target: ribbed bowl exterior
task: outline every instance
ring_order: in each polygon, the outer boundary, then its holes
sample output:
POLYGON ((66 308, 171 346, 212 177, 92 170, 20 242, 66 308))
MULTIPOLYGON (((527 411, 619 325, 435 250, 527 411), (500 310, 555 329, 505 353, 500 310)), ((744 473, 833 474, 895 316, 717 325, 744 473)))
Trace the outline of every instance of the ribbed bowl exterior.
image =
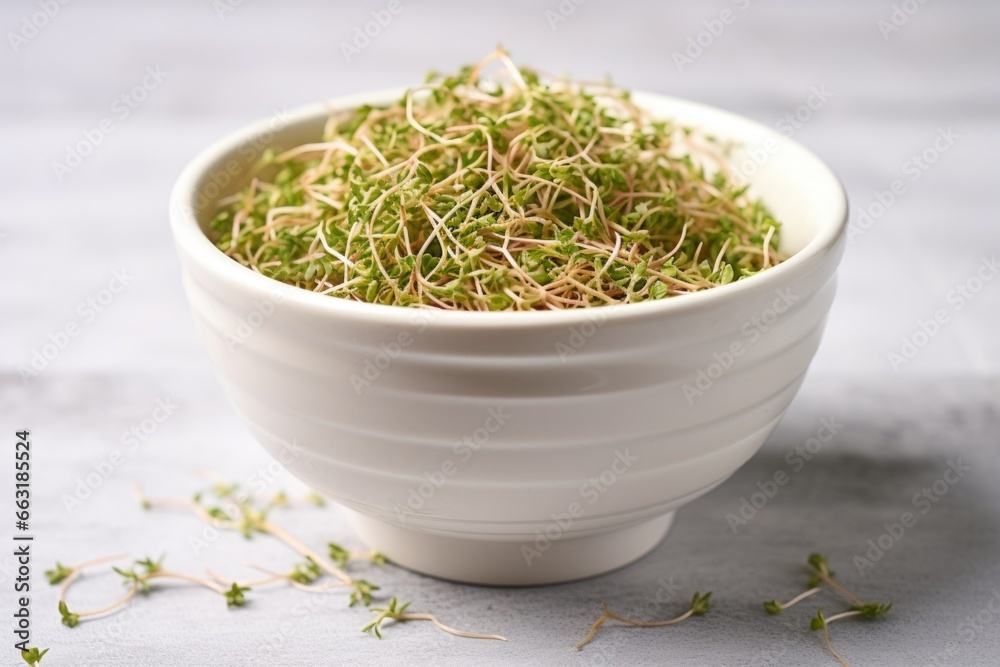
MULTIPOLYGON (((819 211, 805 231, 789 224, 789 237, 802 237, 807 253, 739 284, 663 302, 594 308, 574 313, 441 313, 341 302, 276 283, 234 263, 197 235, 195 218, 206 216, 192 195, 257 127, 216 146, 183 177, 175 194, 173 215, 186 288, 202 339, 230 400, 261 443, 296 476, 357 512, 433 534, 508 541, 531 540, 559 517, 577 510, 566 535, 595 534, 662 516, 720 484, 758 450, 788 407, 818 346, 835 289, 835 270, 844 246, 843 210, 819 211)), ((843 207, 839 184, 812 155, 790 142, 761 173, 763 194, 801 191, 800 184, 783 182, 817 173, 833 182, 830 208, 843 207), (815 161, 801 175, 803 155, 815 161)), ((724 113, 648 95, 649 104, 719 125, 718 114, 734 134, 770 136, 773 132, 724 113)), ((322 121, 323 109, 300 112, 275 139, 291 144, 322 121)), ((793 218, 811 205, 805 192, 801 206, 787 208, 793 218)))
POLYGON ((599 530, 663 514, 717 486, 757 451, 776 425, 794 395, 817 348, 834 291, 835 256, 830 253, 786 287, 775 289, 764 283, 731 304, 637 322, 607 319, 596 308, 589 320, 571 326, 540 324, 522 329, 432 330, 433 320, 401 328, 381 323, 327 317, 226 283, 188 263, 185 282, 201 336, 232 403, 264 446, 301 480, 361 512, 439 532, 526 538, 576 501, 588 507, 570 532, 599 530), (602 485, 600 475, 610 469, 613 483, 602 485), (256 320, 263 324, 241 337, 256 320))

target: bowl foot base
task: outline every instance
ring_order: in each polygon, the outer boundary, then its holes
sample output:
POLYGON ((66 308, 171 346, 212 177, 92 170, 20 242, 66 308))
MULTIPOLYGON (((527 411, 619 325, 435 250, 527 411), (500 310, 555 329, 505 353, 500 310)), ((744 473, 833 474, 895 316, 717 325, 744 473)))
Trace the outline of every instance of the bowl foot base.
POLYGON ((550 584, 577 580, 603 574, 629 564, 647 554, 662 541, 672 524, 674 513, 623 528, 576 537, 564 536, 548 542, 531 540, 515 541, 456 537, 418 531, 350 510, 345 510, 356 535, 370 547, 383 553, 396 564, 419 573, 446 580, 483 585, 516 586, 550 584))

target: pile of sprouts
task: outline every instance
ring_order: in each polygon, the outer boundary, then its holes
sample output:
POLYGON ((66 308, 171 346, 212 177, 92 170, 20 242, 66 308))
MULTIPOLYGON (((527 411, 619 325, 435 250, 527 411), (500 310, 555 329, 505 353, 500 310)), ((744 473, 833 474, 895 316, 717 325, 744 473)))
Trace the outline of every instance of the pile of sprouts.
POLYGON ((780 262, 777 220, 733 176, 727 164, 727 147, 712 137, 649 114, 632 101, 629 93, 608 84, 586 84, 542 77, 533 70, 516 67, 500 48, 477 65, 464 67, 451 76, 430 74, 424 85, 410 89, 396 103, 334 112, 317 141, 279 153, 264 151, 246 188, 219 201, 220 211, 210 224, 218 247, 236 261, 268 277, 314 292, 357 301, 402 306, 480 311, 576 308, 654 300, 706 289, 751 276, 780 262))

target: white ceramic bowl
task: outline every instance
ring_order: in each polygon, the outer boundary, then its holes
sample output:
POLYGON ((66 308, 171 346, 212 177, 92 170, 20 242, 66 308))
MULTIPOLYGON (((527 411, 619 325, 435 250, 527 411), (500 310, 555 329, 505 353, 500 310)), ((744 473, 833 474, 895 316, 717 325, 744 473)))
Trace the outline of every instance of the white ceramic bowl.
POLYGON ((246 172, 265 146, 281 149, 317 139, 329 111, 399 99, 401 90, 340 99, 300 109, 247 127, 206 149, 183 172, 172 194, 172 227, 183 264, 185 285, 203 341, 230 400, 260 442, 297 477, 345 506, 358 536, 397 563, 423 573, 457 581, 506 585, 550 583, 596 575, 629 563, 655 547, 666 534, 676 509, 718 486, 758 450, 788 407, 818 346, 835 289, 835 270, 842 254, 847 213, 845 195, 835 176, 815 155, 771 129, 724 111, 659 95, 635 94, 634 99, 654 113, 743 144, 734 161, 784 226, 781 243, 792 258, 752 278, 707 291, 660 301, 561 312, 493 313, 426 311, 345 301, 284 285, 239 265, 214 247, 204 233, 216 199, 243 186, 246 172))

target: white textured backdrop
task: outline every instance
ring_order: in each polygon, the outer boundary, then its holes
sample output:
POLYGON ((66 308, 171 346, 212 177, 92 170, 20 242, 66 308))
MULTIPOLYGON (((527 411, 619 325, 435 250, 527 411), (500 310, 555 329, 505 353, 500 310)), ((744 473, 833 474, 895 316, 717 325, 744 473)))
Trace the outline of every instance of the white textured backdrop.
MULTIPOLYGON (((990 267, 1000 248, 994 158, 1000 146, 1000 6, 983 2, 711 2, 408 2, 368 44, 346 56, 343 45, 389 2, 325 3, 206 0, 151 3, 18 1, 4 2, 0 111, 0 319, 3 323, 0 413, 8 441, 16 426, 34 430, 34 643, 53 648, 44 665, 336 664, 366 662, 537 663, 822 664, 830 658, 806 628, 809 608, 777 618, 763 616, 758 601, 793 594, 802 579, 798 564, 812 549, 829 551, 843 577, 867 596, 897 603, 885 623, 833 626, 838 648, 856 664, 995 664, 1000 650, 1000 408, 1000 281, 990 267), (611 75, 619 84, 716 104, 773 126, 798 112, 794 137, 828 161, 851 194, 853 232, 826 338, 800 396, 764 451, 727 483, 683 512, 667 541, 637 565, 585 583, 532 590, 494 590, 450 585, 399 571, 371 574, 389 590, 462 626, 509 635, 506 645, 456 639, 417 624, 393 629, 381 643, 357 631, 367 615, 331 599, 309 616, 296 613, 297 596, 283 590, 259 596, 249 608, 228 613, 212 595, 192 590, 161 592, 113 619, 63 629, 40 571, 55 561, 72 562, 116 551, 167 553, 178 569, 234 569, 249 546, 227 535, 197 557, 187 543, 198 522, 183 516, 141 515, 127 493, 132 478, 161 493, 193 491, 192 468, 207 464, 243 481, 269 462, 226 405, 195 337, 167 224, 167 193, 181 167, 208 142, 252 120, 324 97, 402 85, 481 57, 500 41, 522 62, 584 79, 611 75), (673 613, 695 589, 716 591, 717 607, 708 617, 659 631, 609 627, 579 655, 569 651, 607 600, 614 608, 651 618, 673 613), (851 564, 913 501, 957 457, 973 469, 863 576, 851 564), (72 513, 62 501, 101 460, 125 448, 121 434, 151 415, 158 398, 178 408, 72 513), (779 468, 793 473, 791 482, 734 535, 725 518, 779 468), (784 455, 815 433, 823 417, 844 423, 836 438, 800 471, 792 471, 784 455), (18 372, 67 326, 75 333, 35 377, 18 372), (81 142, 97 144, 78 163, 66 154, 81 142), (918 332, 935 314, 947 321, 930 337, 918 332), (263 641, 290 620, 281 642, 263 641), (917 344, 911 360, 904 355, 904 339, 917 344)), ((289 525, 311 542, 352 540, 335 509, 305 511, 289 525)), ((80 607, 98 606, 118 584, 95 578, 73 591, 80 607)), ((0 608, 13 610, 13 560, 0 555, 0 608)), ((282 568, 289 556, 273 544, 257 541, 254 557, 282 568)))

